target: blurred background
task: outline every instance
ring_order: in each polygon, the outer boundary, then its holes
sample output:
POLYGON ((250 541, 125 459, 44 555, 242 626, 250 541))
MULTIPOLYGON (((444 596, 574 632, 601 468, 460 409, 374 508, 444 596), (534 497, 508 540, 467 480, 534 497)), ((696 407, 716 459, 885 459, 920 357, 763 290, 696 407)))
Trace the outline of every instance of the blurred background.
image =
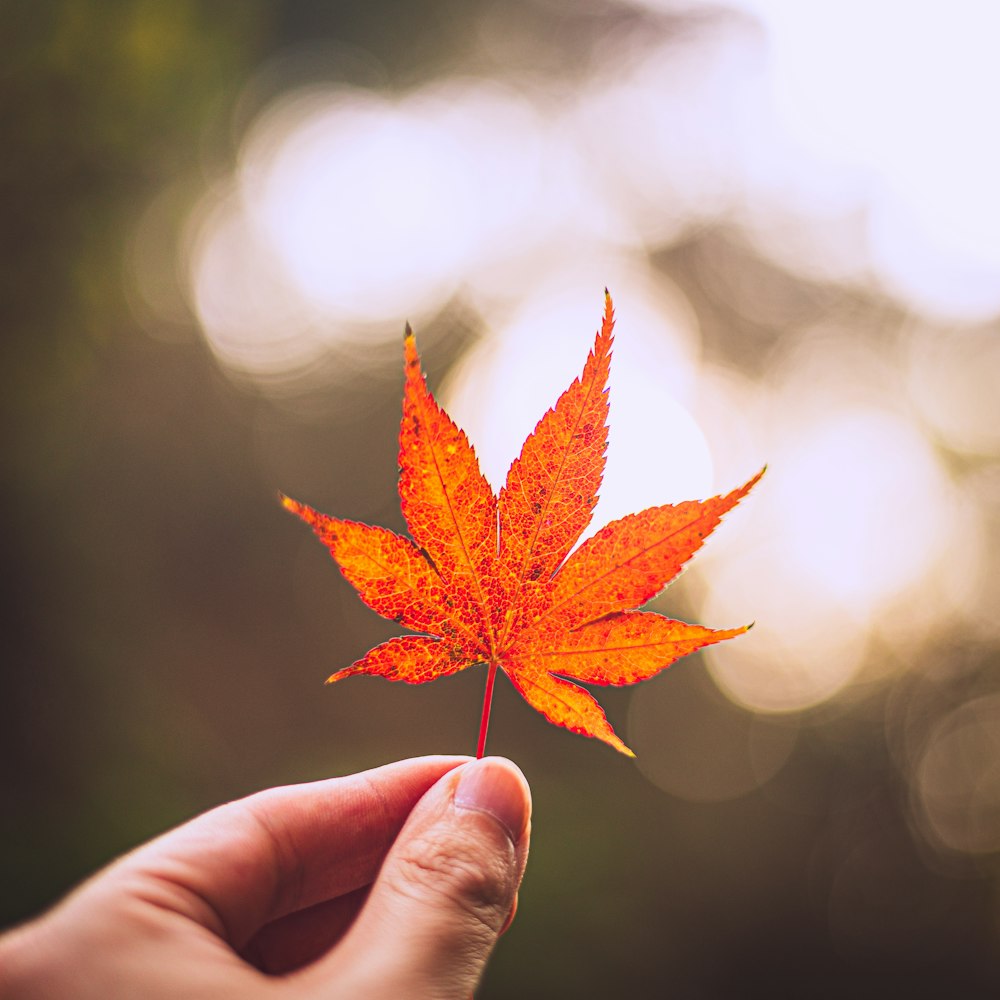
POLYGON ((344 773, 421 753, 473 752, 485 670, 415 688, 364 677, 327 689, 322 680, 398 630, 365 608, 306 529, 278 507, 279 489, 330 513, 403 529, 395 488, 403 321, 416 326, 431 386, 471 437, 495 486, 540 415, 582 366, 609 286, 618 310, 608 471, 593 529, 629 510, 731 490, 768 462, 769 474, 652 609, 719 628, 757 620, 755 630, 633 689, 597 691, 637 761, 551 726, 499 682, 488 749, 518 761, 535 790, 534 847, 518 918, 493 961, 480 996, 774 997, 993 996, 1000 985, 1000 282, 999 7, 986 1, 734 0, 245 0, 9 0, 0 4, 0 352, 4 687, 0 708, 0 924, 32 915, 105 860, 206 807, 269 785, 344 773))

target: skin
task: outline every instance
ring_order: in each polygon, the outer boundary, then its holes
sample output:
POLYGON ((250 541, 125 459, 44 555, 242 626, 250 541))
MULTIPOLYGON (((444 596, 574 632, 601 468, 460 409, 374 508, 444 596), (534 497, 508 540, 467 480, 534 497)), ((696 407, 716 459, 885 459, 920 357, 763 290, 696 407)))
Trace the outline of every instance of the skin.
POLYGON ((267 790, 215 809, 133 851, 84 883, 50 912, 0 938, 0 995, 8 1000, 144 998, 260 998, 467 999, 475 989, 498 938, 512 918, 527 856, 530 824, 530 794, 522 773, 502 758, 427 757, 404 761, 356 775, 267 790))

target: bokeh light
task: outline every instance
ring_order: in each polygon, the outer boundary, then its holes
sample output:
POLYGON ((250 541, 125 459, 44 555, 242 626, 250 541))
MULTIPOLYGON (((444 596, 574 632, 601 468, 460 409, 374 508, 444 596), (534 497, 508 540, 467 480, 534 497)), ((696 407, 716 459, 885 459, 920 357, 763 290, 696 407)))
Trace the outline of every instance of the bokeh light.
POLYGON ((446 407, 474 442, 483 470, 496 489, 503 485, 511 462, 536 423, 580 371, 593 340, 580 332, 597 330, 602 303, 590 274, 599 268, 615 272, 620 282, 614 286, 616 321, 624 332, 613 346, 614 383, 610 393, 610 439, 605 477, 588 535, 611 520, 644 507, 708 494, 713 480, 711 459, 704 436, 683 401, 689 397, 696 377, 699 342, 694 319, 682 296, 668 284, 644 273, 638 262, 619 262, 608 259, 568 274, 556 275, 524 297, 516 314, 499 330, 475 348, 455 368, 441 393, 446 407))
POLYGON ((631 696, 628 720, 628 740, 637 755, 637 766, 653 784, 676 797, 695 802, 717 802, 737 798, 761 787, 781 769, 795 748, 798 728, 793 721, 777 722, 742 710, 726 700, 692 664, 679 665, 668 681, 664 678, 643 684, 631 696))
POLYGON ((913 330, 907 342, 907 383, 915 405, 933 433, 951 450, 970 455, 994 455, 1000 452, 1000 394, 996 391, 1000 382, 1000 338, 995 327, 976 326, 972 328, 944 329, 923 326, 913 330))
MULTIPOLYGON (((968 6, 945 26, 928 8, 745 1, 668 30, 677 5, 650 0, 646 6, 669 15, 652 31, 624 18, 569 87, 560 72, 503 72, 531 55, 516 27, 484 14, 476 41, 482 65, 458 67, 410 87, 315 85, 275 95, 245 130, 233 175, 210 192, 189 225, 192 298, 209 343, 221 363, 266 385, 304 386, 334 351, 344 359, 391 340, 407 317, 418 327, 458 302, 476 335, 439 386, 440 398, 473 441, 487 477, 499 489, 524 437, 578 371, 600 313, 600 288, 610 286, 618 309, 607 473, 591 530, 629 511, 733 488, 766 462, 771 469, 755 495, 730 517, 726 544, 710 544, 681 587, 695 614, 718 627, 758 621, 750 635, 705 652, 711 675, 739 714, 805 711, 897 671, 957 621, 990 635, 989 477, 957 473, 946 452, 977 460, 1000 452, 997 337, 985 318, 1000 307, 1000 261, 989 184, 999 149, 983 108, 996 70, 984 47, 993 14, 968 6), (730 276, 722 294, 747 322, 783 331, 756 349, 713 329, 707 352, 701 327, 705 303, 671 280, 659 261, 710 225, 720 225, 813 290, 783 299, 780 282, 761 289, 730 276), (821 288, 872 300, 887 296, 923 319, 894 317, 890 329, 852 326, 854 313, 824 315, 809 303, 821 288), (923 70, 930 49, 954 70, 928 75, 923 70), (895 656, 872 655, 889 643, 895 656), (882 72, 891 48, 893 74, 882 72)), ((724 273, 723 261, 705 260, 699 276, 724 273)))
POLYGON ((953 851, 975 854, 988 854, 1000 850, 1000 695, 993 694, 969 701, 944 718, 931 733, 915 771, 913 789, 921 828, 930 841, 953 851))
MULTIPOLYGON (((890 82, 877 74, 901 11, 889 3, 858 33, 861 6, 803 8, 763 1, 743 6, 750 19, 726 18, 680 37, 619 30, 573 92, 538 74, 513 82, 498 74, 446 75, 399 94, 357 86, 312 87, 276 97, 258 116, 241 144, 237 174, 196 216, 191 264, 195 303, 212 347, 223 362, 264 379, 303 378, 332 345, 383 341, 407 317, 418 326, 457 297, 481 319, 482 334, 441 385, 441 398, 475 443, 484 471, 497 489, 526 434, 578 369, 597 316, 599 288, 609 285, 619 306, 608 469, 592 528, 634 509, 731 488, 766 461, 772 465, 744 538, 717 551, 711 545, 688 587, 704 619, 727 625, 758 618, 754 634, 706 653, 714 678, 737 704, 757 711, 803 711, 872 676, 872 642, 891 641, 911 650, 956 614, 974 615, 983 526, 935 450, 936 442, 978 454, 996 451, 995 336, 914 325, 892 344, 822 323, 772 352, 763 380, 703 360, 699 322, 683 293, 647 263, 648 248, 676 243, 696 226, 728 215, 765 254, 808 276, 874 288, 872 276, 935 315, 978 316, 992 300, 961 281, 913 290, 902 253, 947 255, 954 266, 994 266, 967 206, 983 203, 978 187, 931 184, 957 150, 942 116, 950 97, 911 86, 935 26, 926 12, 912 19, 890 82), (856 70, 846 80, 828 67, 849 57, 856 70), (942 133, 932 140, 916 128, 927 116, 942 133), (978 257, 952 253, 963 232, 978 257), (881 124, 897 111, 892 135, 881 124), (970 367, 982 383, 969 392, 970 367), (920 156, 930 141, 940 157, 920 156)), ((984 71, 975 40, 964 29, 954 50, 976 74, 984 71)), ((479 41, 487 52, 503 46, 502 27, 488 18, 479 41)), ((951 77, 948 94, 967 94, 972 77, 951 77)), ((977 131, 988 163, 993 140, 977 131)))
POLYGON ((600 204, 611 205, 629 222, 636 240, 652 246, 674 242, 690 229, 732 209, 737 193, 732 167, 743 150, 748 109, 746 76, 753 76, 760 61, 744 26, 729 25, 709 36, 694 32, 684 40, 623 33, 607 42, 609 50, 563 115, 567 141, 580 149, 593 171, 600 204))
POLYGON ((299 95, 280 102, 263 116, 248 138, 240 161, 244 203, 274 246, 301 294, 332 316, 360 322, 420 314, 444 301, 492 246, 505 247, 530 216, 540 190, 539 128, 530 108, 501 85, 455 80, 412 93, 400 101, 357 89, 299 95), (507 132, 519 138, 513 146, 502 139, 507 132))
POLYGON ((853 338, 820 331, 773 361, 766 388, 754 393, 734 378, 715 378, 701 408, 715 437, 729 434, 737 411, 742 414, 749 450, 767 455, 770 468, 758 496, 746 502, 752 509, 752 523, 724 545, 710 546, 694 568, 695 586, 704 596, 699 610, 704 620, 725 626, 756 619, 759 626, 744 639, 705 651, 714 677, 739 703, 761 711, 803 710, 830 698, 858 676, 873 636, 923 641, 931 630, 952 619, 970 594, 962 585, 981 542, 946 469, 910 412, 889 410, 884 403, 897 375, 874 350, 853 338), (963 573, 953 577, 947 570, 957 565, 963 573))
POLYGON ((229 370, 267 380, 302 371, 327 348, 327 333, 315 312, 294 293, 272 245, 261 239, 242 210, 238 197, 233 190, 219 189, 206 195, 190 223, 191 298, 208 342, 216 356, 229 370))
POLYGON ((859 614, 875 616, 883 605, 902 589, 922 580, 948 546, 950 513, 947 498, 947 482, 925 442, 910 426, 889 414, 873 410, 848 409, 817 423, 796 427, 797 441, 776 455, 773 491, 776 518, 782 526, 782 547, 803 579, 824 590, 826 596, 859 614))
MULTIPOLYGON (((785 0, 732 0, 729 6, 743 10, 759 21, 767 34, 766 103, 756 140, 789 145, 784 152, 786 168, 793 167, 793 187, 821 178, 835 182, 824 197, 797 200, 798 211, 827 216, 831 199, 844 213, 863 212, 867 217, 868 260, 874 273, 889 291, 932 315, 966 321, 987 318, 1000 308, 1000 202, 995 196, 995 178, 1000 172, 1000 138, 991 126, 993 96, 1000 87, 1000 71, 991 45, 1000 25, 1000 8, 972 0, 964 0, 945 11, 934 4, 911 4, 901 0, 796 3, 785 0)), ((822 239, 802 259, 824 254, 822 239)), ((774 234, 758 228, 757 235, 765 244, 774 234)), ((763 162, 774 162, 765 151, 763 162)))
MULTIPOLYGON (((717 628, 755 621, 754 629, 738 640, 705 650, 704 656, 712 676, 729 697, 751 711, 790 712, 811 708, 835 696, 854 679, 863 664, 868 636, 867 623, 801 577, 778 546, 780 532, 754 546, 739 546, 740 558, 727 566, 699 567, 696 572, 705 576, 708 593, 699 606, 698 618, 717 628)), ((724 546, 718 543, 713 550, 719 552, 724 546)))

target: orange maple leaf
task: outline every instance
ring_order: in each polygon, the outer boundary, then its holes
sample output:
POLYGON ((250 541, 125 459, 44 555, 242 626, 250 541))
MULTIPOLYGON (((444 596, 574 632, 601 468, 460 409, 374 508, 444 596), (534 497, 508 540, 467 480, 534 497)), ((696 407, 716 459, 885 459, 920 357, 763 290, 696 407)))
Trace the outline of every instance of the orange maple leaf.
POLYGON ((582 373, 543 416, 510 469, 498 498, 482 474, 472 445, 428 391, 410 326, 405 339, 405 387, 399 451, 401 509, 413 540, 380 527, 330 517, 283 495, 282 504, 310 524, 368 607, 418 634, 392 638, 328 679, 328 684, 358 673, 421 684, 483 663, 488 669, 477 756, 483 755, 495 676, 502 669, 526 701, 553 723, 602 740, 625 754, 634 755, 614 732, 599 704, 585 689, 563 678, 601 685, 628 685, 651 677, 685 654, 744 632, 749 626, 717 631, 637 610, 672 580, 720 520, 756 483, 763 471, 737 490, 710 499, 656 507, 613 521, 568 555, 591 520, 605 465, 608 405, 607 388, 614 321, 611 297, 606 293, 605 316, 582 373))

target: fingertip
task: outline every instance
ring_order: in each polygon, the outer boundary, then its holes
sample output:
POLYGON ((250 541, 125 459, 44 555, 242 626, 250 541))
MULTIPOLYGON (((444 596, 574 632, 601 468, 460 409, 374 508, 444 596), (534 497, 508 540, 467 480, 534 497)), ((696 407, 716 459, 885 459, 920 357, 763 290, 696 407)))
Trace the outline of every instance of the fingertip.
POLYGON ((472 811, 492 817, 505 831, 513 844, 517 845, 523 836, 529 822, 531 811, 531 798, 529 786, 520 768, 506 757, 486 757, 472 762, 461 767, 453 799, 455 807, 460 810, 472 811))
POLYGON ((525 777, 512 761, 496 757, 462 762, 425 793, 390 849, 358 919, 338 948, 314 967, 316 976, 347 975, 358 989, 345 995, 360 995, 376 973, 381 984, 395 984, 394 996, 446 995, 432 991, 446 981, 452 989, 447 995, 467 995, 477 983, 500 934, 511 921, 516 908, 516 895, 525 870, 530 832, 531 797, 525 777), (376 952, 384 957, 376 971, 369 959, 376 952), (392 953, 386 957, 382 943, 391 938, 392 953))

